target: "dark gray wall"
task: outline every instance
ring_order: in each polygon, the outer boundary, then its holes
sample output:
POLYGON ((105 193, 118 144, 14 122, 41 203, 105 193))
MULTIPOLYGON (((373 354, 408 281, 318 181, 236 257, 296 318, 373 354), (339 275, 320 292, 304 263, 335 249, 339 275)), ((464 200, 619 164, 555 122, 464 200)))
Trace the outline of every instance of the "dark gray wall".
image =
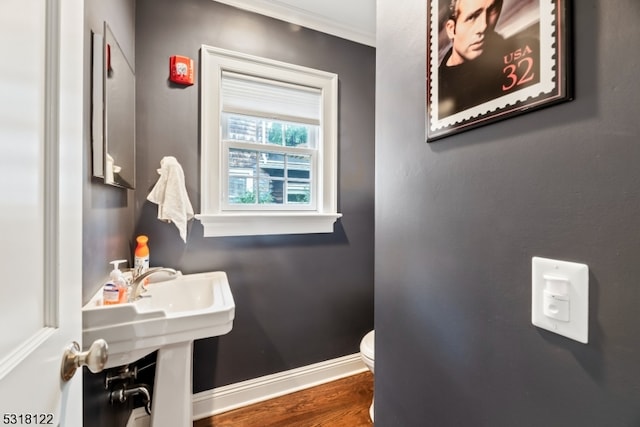
POLYGON ((151 264, 175 267, 186 273, 219 270, 227 272, 236 303, 236 318, 232 332, 224 337, 196 341, 194 351, 194 392, 359 352, 359 340, 373 325, 374 191, 374 122, 375 52, 372 48, 207 0, 137 0, 136 7, 137 146, 136 232, 150 236, 151 264), (344 214, 332 234, 225 238, 203 238, 202 226, 196 221, 191 224, 187 244, 181 241, 175 226, 157 221, 157 206, 146 201, 146 196, 158 178, 157 170, 163 156, 175 156, 183 167, 188 194, 197 212, 200 204, 199 86, 182 87, 168 83, 169 57, 173 55, 189 56, 195 60, 197 81, 199 77, 199 51, 201 43, 333 72, 339 74, 339 210, 344 214))
POLYGON ((428 144, 424 143, 425 85, 425 22, 427 2, 415 0, 404 2, 378 1, 376 149, 376 204, 375 319, 377 338, 376 359, 376 426, 451 426, 498 427, 579 426, 583 427, 636 426, 640 424, 640 343, 638 339, 640 295, 640 181, 639 60, 635 53, 640 45, 640 4, 635 0, 609 1, 581 0, 574 3, 575 75, 575 100, 428 144), (531 256, 539 256, 585 263, 590 267, 590 343, 585 345, 531 326, 531 256))
MULTIPOLYGON (((134 64, 135 30, 135 9, 133 0, 118 0, 106 2, 99 0, 87 0, 85 4, 84 61, 85 89, 84 114, 84 146, 83 167, 85 179, 83 186, 83 268, 82 302, 86 303, 102 285, 110 270, 109 261, 119 259, 131 259, 131 243, 135 225, 134 207, 134 191, 108 186, 92 177, 91 114, 91 31, 103 35, 103 22, 107 21, 129 61, 134 64)), ((85 368, 83 372, 83 425, 95 427, 125 426, 133 403, 110 405, 109 400, 109 393, 104 386, 106 373, 92 374, 85 368)))
POLYGON ((133 0, 121 0, 106 2, 99 0, 87 0, 85 6, 85 33, 84 48, 85 54, 84 73, 85 77, 84 128, 84 160, 83 167, 85 178, 83 188, 83 303, 87 302, 99 288, 111 269, 109 261, 120 259, 132 260, 131 249, 133 231, 135 226, 134 205, 134 191, 108 186, 92 176, 91 111, 91 63, 92 51, 91 32, 102 34, 104 21, 109 24, 124 53, 133 65, 135 61, 134 49, 135 45, 135 8, 133 0))

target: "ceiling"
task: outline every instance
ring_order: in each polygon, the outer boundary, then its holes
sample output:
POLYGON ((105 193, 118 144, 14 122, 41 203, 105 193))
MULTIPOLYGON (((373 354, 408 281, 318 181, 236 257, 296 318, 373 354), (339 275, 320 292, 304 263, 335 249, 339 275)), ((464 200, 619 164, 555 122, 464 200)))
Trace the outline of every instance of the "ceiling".
POLYGON ((376 0, 214 0, 219 2, 261 14, 350 40, 371 46, 375 46, 376 6, 376 0))

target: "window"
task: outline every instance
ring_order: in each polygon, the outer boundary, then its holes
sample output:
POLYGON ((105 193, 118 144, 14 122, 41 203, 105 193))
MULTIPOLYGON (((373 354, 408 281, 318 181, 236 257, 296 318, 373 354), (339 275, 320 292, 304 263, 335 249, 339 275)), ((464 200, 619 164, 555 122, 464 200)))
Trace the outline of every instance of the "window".
POLYGON ((201 175, 202 213, 196 216, 203 224, 205 236, 317 233, 333 231, 333 223, 342 215, 337 212, 337 78, 335 74, 210 47, 202 46, 201 111, 202 159, 201 175))

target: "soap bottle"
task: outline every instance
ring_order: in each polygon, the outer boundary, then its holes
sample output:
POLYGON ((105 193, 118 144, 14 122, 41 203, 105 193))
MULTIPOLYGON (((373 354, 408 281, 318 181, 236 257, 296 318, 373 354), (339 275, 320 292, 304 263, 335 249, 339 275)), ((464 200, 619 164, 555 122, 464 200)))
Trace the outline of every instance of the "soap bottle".
POLYGON ((110 261, 110 264, 113 264, 113 269, 110 274, 111 283, 115 285, 118 291, 118 303, 122 303, 127 301, 128 295, 128 289, 129 285, 123 274, 119 269, 119 264, 128 261, 123 259, 121 260, 110 261))
POLYGON ((150 257, 149 252, 149 248, 147 244, 149 238, 145 235, 140 235, 136 238, 137 244, 134 254, 134 271, 136 276, 137 276, 145 272, 149 269, 149 261, 150 257))
POLYGON ((103 305, 111 305, 119 303, 120 293, 117 287, 114 283, 110 281, 105 284, 103 288, 103 305))

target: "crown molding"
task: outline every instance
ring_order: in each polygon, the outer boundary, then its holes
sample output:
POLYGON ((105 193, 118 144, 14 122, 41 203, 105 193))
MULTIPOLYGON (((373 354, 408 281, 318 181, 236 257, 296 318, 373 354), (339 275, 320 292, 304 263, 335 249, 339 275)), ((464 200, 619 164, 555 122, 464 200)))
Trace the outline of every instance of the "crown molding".
POLYGON ((363 28, 359 28, 352 25, 344 24, 331 19, 325 16, 305 9, 294 7, 286 3, 275 0, 212 0, 238 8, 267 16, 315 30, 366 45, 375 47, 376 37, 375 30, 371 31, 363 28))

